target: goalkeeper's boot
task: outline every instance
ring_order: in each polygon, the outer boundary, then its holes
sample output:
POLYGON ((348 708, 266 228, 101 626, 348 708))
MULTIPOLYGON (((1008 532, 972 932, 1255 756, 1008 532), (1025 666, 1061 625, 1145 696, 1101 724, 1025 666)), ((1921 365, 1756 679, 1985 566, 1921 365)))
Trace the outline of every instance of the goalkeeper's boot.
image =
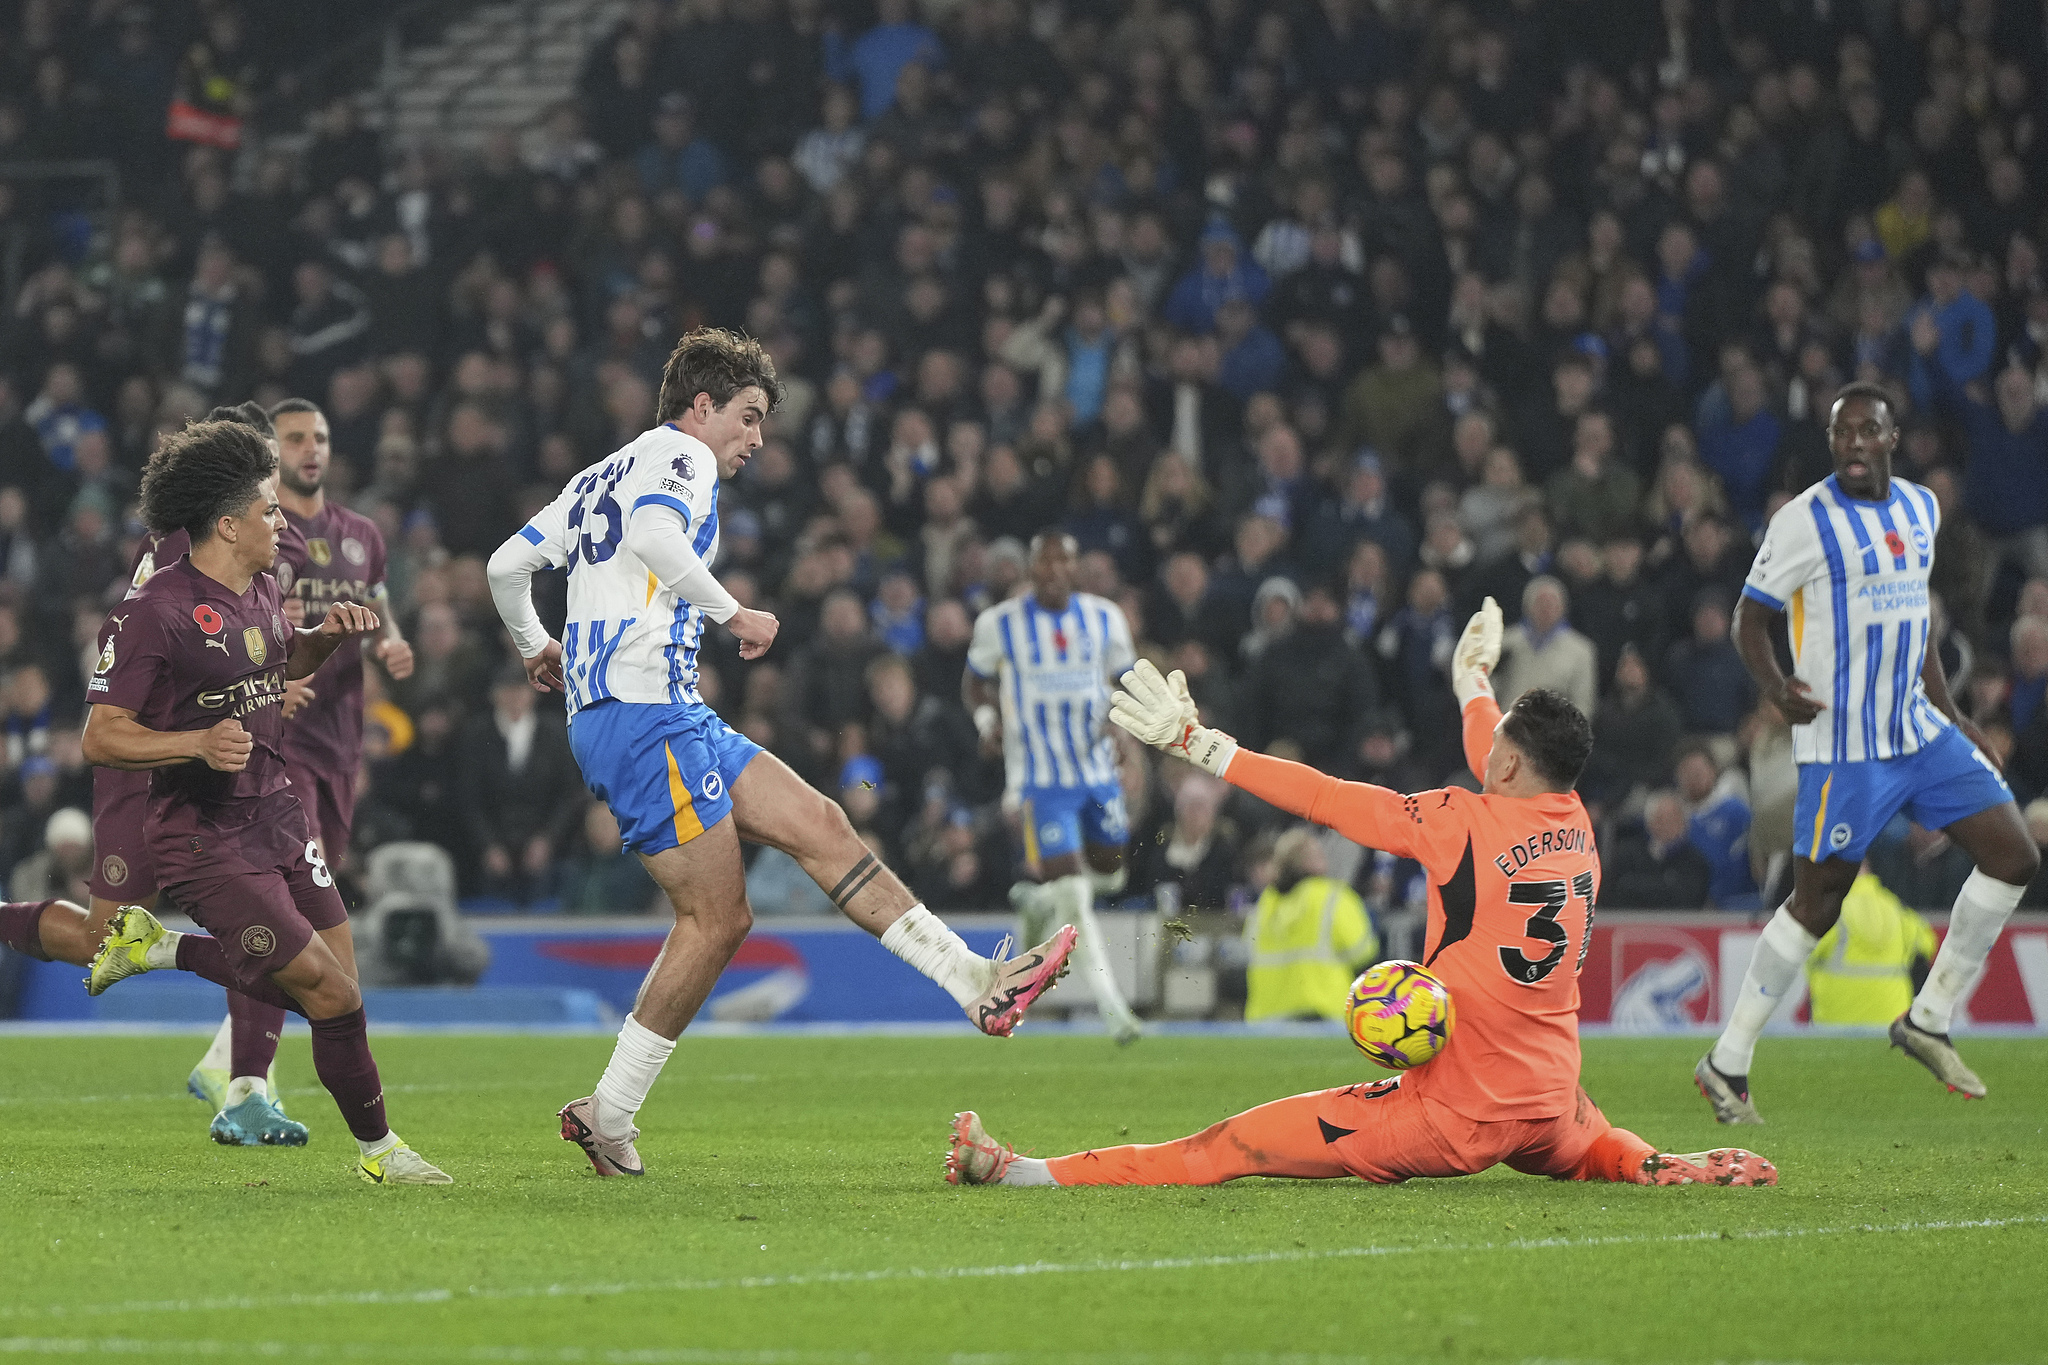
POLYGON ((453 1183, 452 1178, 422 1158, 400 1140, 392 1147, 374 1157, 358 1156, 355 1169, 360 1178, 370 1183, 382 1185, 444 1185, 453 1183))
POLYGON ((133 905, 120 908, 109 924, 106 936, 91 960, 85 984, 89 995, 97 996, 121 979, 153 970, 147 959, 148 951, 163 939, 167 931, 147 909, 133 905))
POLYGON ((244 1146, 305 1146, 310 1134, 305 1126, 285 1116, 262 1088, 256 1087, 217 1114, 210 1127, 210 1136, 221 1145, 244 1146))
POLYGON ((592 1096, 573 1101, 559 1111, 561 1139, 577 1144, 584 1152, 598 1176, 644 1176, 644 1166, 634 1145, 640 1131, 632 1126, 623 1140, 608 1139, 597 1129, 597 1099, 592 1096))
POLYGON ((1750 1099, 1746 1076, 1730 1077, 1713 1067, 1711 1050, 1696 1066, 1694 1076, 1699 1091, 1712 1104, 1717 1122, 1724 1124, 1760 1124, 1764 1121, 1750 1099))
POLYGON ((1015 1159, 1015 1152, 1010 1146, 992 1139, 983 1128, 976 1112, 966 1111, 955 1115, 950 1134, 949 1148, 945 1164, 945 1176, 949 1183, 974 1185, 999 1183, 1015 1159))
POLYGON ((1007 958, 1010 942, 1006 936, 991 959, 993 974, 990 986, 966 1007, 967 1015, 984 1034, 1007 1038, 1031 1004, 1065 972, 1078 935, 1073 925, 1062 926, 1053 936, 1015 959, 1007 958))
POLYGON ((1988 1092, 1985 1084, 1961 1059, 1947 1034, 1929 1032, 1912 1023, 1908 1014, 1902 1014, 1889 1025, 1889 1043, 1922 1064, 1951 1091, 1976 1099, 1984 1098, 1988 1092))
POLYGON ((1644 1159, 1639 1176, 1631 1178, 1633 1183, 1662 1186, 1696 1184, 1711 1184, 1725 1186, 1775 1186, 1778 1182, 1777 1167, 1766 1158, 1741 1148, 1724 1148, 1691 1154, 1654 1153, 1644 1159))

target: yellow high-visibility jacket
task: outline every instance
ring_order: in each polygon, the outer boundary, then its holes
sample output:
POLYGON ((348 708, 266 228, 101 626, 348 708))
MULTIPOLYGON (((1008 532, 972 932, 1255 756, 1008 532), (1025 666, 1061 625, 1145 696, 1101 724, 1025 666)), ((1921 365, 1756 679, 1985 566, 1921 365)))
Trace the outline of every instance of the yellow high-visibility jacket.
POLYGON ((1937 944, 1933 930, 1921 916, 1906 907, 1873 873, 1858 876, 1844 899, 1840 919, 1817 943, 1806 964, 1813 1022, 1825 1024, 1888 1024, 1910 1006, 1914 992, 1911 970, 1917 957, 1933 958, 1937 944))
POLYGON ((1254 912, 1243 931, 1249 951, 1246 1020, 1316 1016, 1343 1019, 1349 985, 1359 970, 1377 958, 1379 944, 1359 895, 1346 884, 1327 877, 1306 877, 1284 893, 1270 886, 1262 895, 1254 912))

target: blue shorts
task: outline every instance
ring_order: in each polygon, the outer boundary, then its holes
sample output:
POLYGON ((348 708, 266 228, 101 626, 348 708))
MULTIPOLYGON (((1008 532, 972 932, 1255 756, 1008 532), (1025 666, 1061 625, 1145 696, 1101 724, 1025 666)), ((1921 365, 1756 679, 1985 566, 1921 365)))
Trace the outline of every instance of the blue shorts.
POLYGON ((730 787, 761 748, 726 725, 708 706, 631 703, 606 699, 577 712, 569 724, 569 744, 589 787, 617 818, 625 849, 648 856, 687 843, 728 815, 732 807, 730 787))
POLYGON ((1858 863, 1873 840, 1900 810, 1924 827, 1936 831, 1982 811, 2015 800, 2003 778, 1957 727, 1945 725, 1938 736, 1913 754, 1893 759, 1842 763, 1801 763, 1794 821, 1794 855, 1816 861, 1835 858, 1858 863))
POLYGON ((1025 787, 1022 792, 1022 827, 1027 859, 1034 862, 1081 851, 1084 841, 1088 846, 1122 848, 1128 841, 1128 823, 1120 787, 1113 783, 1092 786, 1064 787, 1025 787))

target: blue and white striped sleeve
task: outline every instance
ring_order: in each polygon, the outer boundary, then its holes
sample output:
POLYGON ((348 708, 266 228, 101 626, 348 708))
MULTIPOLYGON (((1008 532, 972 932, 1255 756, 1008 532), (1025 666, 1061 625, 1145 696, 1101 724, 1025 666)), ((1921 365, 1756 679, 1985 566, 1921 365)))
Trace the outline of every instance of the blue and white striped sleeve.
POLYGON ((1826 563, 1808 498, 1796 498, 1780 509, 1771 521, 1743 588, 1743 596, 1775 611, 1783 612, 1790 597, 1806 584, 1827 573, 1826 563))
POLYGON ((967 667, 977 677, 988 680, 998 677, 1003 657, 998 611, 993 607, 982 612, 975 621, 967 658, 967 667))

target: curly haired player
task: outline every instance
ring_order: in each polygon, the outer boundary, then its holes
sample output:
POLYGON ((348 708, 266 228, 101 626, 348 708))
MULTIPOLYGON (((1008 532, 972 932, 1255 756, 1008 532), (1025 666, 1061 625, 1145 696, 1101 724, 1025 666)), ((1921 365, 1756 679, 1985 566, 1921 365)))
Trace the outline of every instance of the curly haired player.
POLYGON ((406 1146, 388 1127, 378 1069, 370 1051, 346 912, 285 772, 282 708, 287 680, 310 676, 345 642, 378 628, 377 615, 354 602, 335 605, 315 630, 291 628, 271 569, 286 521, 276 495, 277 457, 260 433, 236 422, 196 422, 165 441, 146 467, 141 488, 144 518, 159 533, 181 527, 190 535, 190 554, 148 578, 99 659, 82 744, 91 763, 152 774, 146 838, 159 885, 212 936, 167 932, 145 908, 121 908, 91 965, 88 988, 94 995, 136 973, 176 966, 310 1021, 314 1066, 358 1143, 357 1173, 373 1183, 447 1184, 451 1179, 406 1146))
POLYGON ((1490 597, 1460 639, 1453 666, 1468 764, 1484 789, 1450 788, 1407 796, 1368 784, 1344 783, 1303 765, 1240 750, 1234 738, 1202 726, 1180 673, 1165 678, 1147 661, 1124 674, 1111 718, 1131 734, 1275 805, 1367 845, 1419 860, 1431 878, 1426 963, 1453 992, 1458 1022, 1447 1048, 1435 1061, 1398 1077, 1274 1100, 1178 1141, 1088 1151, 1046 1160, 1024 1157, 987 1136, 975 1112, 955 1116, 946 1173, 953 1183, 1207 1185, 1251 1175, 1328 1178, 1350 1175, 1376 1183, 1476 1173, 1503 1161, 1518 1171, 1566 1179, 1658 1184, 1775 1185, 1776 1167, 1752 1152, 1731 1148, 1685 1155, 1666 1154, 1608 1121, 1579 1085, 1578 985, 1599 886, 1599 863, 1593 833, 1574 786, 1591 748, 1586 718, 1563 695, 1540 689, 1523 694, 1503 716, 1486 679, 1499 651, 1500 613, 1490 597))

